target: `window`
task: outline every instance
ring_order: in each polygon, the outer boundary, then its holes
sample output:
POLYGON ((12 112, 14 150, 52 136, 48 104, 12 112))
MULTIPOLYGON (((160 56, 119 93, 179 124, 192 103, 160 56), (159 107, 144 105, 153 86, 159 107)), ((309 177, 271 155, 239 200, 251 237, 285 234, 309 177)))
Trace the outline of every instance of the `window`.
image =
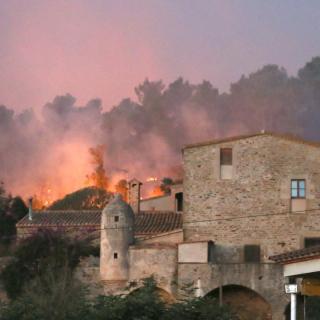
POLYGON ((220 151, 220 165, 232 165, 232 148, 222 148, 220 151))
POLYGON ((244 248, 244 261, 247 263, 259 263, 260 261, 260 246, 258 245, 245 245, 244 248))
POLYGON ((214 262, 214 242, 210 240, 209 242, 208 240, 208 262, 214 262))
POLYGON ((305 243, 305 248, 307 248, 315 246, 320 246, 320 238, 305 238, 304 243, 305 241, 304 245, 305 243))
POLYGON ((306 190, 305 186, 306 184, 304 179, 295 179, 291 180, 291 198, 294 199, 304 199, 306 195, 306 190))
POLYGON ((183 210, 183 194, 184 193, 180 192, 175 194, 176 204, 176 211, 178 212, 182 212, 183 210))
POLYGON ((114 216, 114 220, 115 222, 119 222, 119 216, 114 216))
POLYGON ((233 161, 232 148, 221 148, 220 151, 220 178, 224 180, 232 179, 233 173, 233 165, 232 167, 233 161))
POLYGON ((114 254, 114 259, 118 259, 118 253, 116 251, 114 254))

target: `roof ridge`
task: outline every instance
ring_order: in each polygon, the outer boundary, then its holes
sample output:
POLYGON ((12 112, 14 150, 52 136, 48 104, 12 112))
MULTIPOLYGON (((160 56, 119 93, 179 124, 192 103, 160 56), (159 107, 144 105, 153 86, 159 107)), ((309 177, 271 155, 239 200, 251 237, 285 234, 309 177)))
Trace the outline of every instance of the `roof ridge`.
POLYGON ((269 259, 274 261, 277 262, 282 262, 286 261, 303 259, 307 257, 311 257, 315 255, 317 256, 320 255, 320 245, 315 245, 317 246, 311 246, 311 247, 294 250, 275 255, 269 257, 269 259))
POLYGON ((261 136, 271 136, 283 139, 290 141, 301 143, 309 145, 316 147, 320 147, 320 142, 316 142, 305 139, 300 136, 294 134, 288 133, 278 133, 270 131, 264 131, 262 132, 258 132, 250 134, 242 135, 231 136, 219 139, 216 139, 195 143, 185 145, 182 149, 183 150, 196 147, 205 146, 222 143, 251 138, 261 136))

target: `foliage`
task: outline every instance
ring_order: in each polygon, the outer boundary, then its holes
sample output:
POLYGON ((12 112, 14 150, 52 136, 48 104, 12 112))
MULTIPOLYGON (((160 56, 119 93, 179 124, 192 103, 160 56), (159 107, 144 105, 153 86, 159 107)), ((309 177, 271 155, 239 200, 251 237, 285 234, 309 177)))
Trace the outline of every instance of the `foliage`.
POLYGON ((160 187, 161 191, 165 193, 166 194, 170 194, 171 190, 171 185, 173 184, 173 180, 170 178, 166 177, 162 179, 160 187))
POLYGON ((218 303, 214 299, 210 298, 198 298, 181 303, 177 303, 171 306, 170 307, 165 315, 162 320, 170 320, 172 319, 179 320, 235 320, 238 318, 233 314, 231 312, 227 306, 219 307, 218 303))
POLYGON ((15 226, 16 222, 20 220, 24 216, 27 214, 28 210, 23 200, 19 197, 13 197, 6 194, 4 187, 2 183, 0 183, 0 245, 4 246, 8 246, 16 234, 16 230, 15 226))
POLYGON ((93 187, 88 187, 81 189, 67 195, 62 199, 55 201, 52 205, 47 208, 53 210, 68 210, 95 209, 99 209, 104 208, 109 201, 111 196, 111 194, 104 189, 93 187))
POLYGON ((72 274, 68 268, 64 268, 58 275, 56 272, 50 272, 50 268, 44 276, 34 278, 28 285, 21 296, 2 309, 1 320, 37 320, 41 319, 52 320, 68 320, 85 319, 86 310, 88 307, 85 297, 85 291, 81 284, 73 278, 72 274))
POLYGON ((1 275, 7 293, 10 298, 16 298, 21 294, 24 287, 31 280, 35 278, 45 276, 49 269, 55 274, 59 274, 63 268, 70 268, 71 272, 79 264, 80 257, 90 255, 94 249, 90 244, 88 239, 71 238, 62 233, 44 229, 39 231, 19 244, 14 253, 12 262, 6 266, 1 275))
POLYGON ((125 296, 104 296, 98 298, 92 308, 92 312, 91 319, 98 320, 134 320, 138 319, 145 320, 160 320, 165 311, 165 305, 157 294, 154 280, 151 278, 144 280, 144 284, 141 288, 137 289, 130 294, 125 296))
POLYGON ((231 314, 227 307, 220 307, 215 301, 210 298, 201 298, 188 300, 182 303, 166 304, 159 295, 153 278, 149 278, 144 280, 143 286, 133 291, 128 295, 121 295, 101 296, 92 301, 86 300, 83 289, 78 282, 73 279, 71 273, 62 273, 56 279, 50 271, 45 278, 39 278, 35 279, 20 298, 10 304, 3 310, 1 319, 6 320, 36 320, 40 319, 57 320, 72 320, 76 319, 89 320, 199 320, 236 320, 237 318, 231 314))

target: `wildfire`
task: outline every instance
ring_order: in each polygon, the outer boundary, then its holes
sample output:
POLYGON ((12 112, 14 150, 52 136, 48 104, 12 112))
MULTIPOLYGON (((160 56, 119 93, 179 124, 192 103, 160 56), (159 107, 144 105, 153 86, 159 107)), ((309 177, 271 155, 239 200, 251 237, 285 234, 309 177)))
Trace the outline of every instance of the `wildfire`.
POLYGON ((161 190, 160 186, 157 186, 151 191, 150 196, 151 197, 155 197, 164 195, 164 193, 162 189, 161 190))
POLYGON ((149 177, 146 179, 146 182, 157 182, 158 180, 158 178, 156 177, 151 177, 153 176, 149 177))
POLYGON ((41 188, 39 194, 33 196, 33 207, 38 210, 47 207, 52 204, 56 197, 57 196, 52 196, 52 189, 50 188, 44 189, 46 188, 41 188))

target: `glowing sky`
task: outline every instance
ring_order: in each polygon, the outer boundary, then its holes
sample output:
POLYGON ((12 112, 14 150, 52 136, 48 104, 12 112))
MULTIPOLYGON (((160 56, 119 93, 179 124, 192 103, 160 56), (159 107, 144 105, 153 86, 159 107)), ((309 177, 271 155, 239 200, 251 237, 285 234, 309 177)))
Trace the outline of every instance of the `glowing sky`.
POLYGON ((67 0, 0 0, 0 103, 17 110, 29 107, 39 108, 58 94, 70 93, 78 98, 80 104, 92 98, 102 97, 104 108, 108 109, 125 97, 134 95, 134 87, 148 77, 152 80, 162 79, 167 83, 181 76, 192 82, 198 82, 207 79, 221 90, 228 90, 230 82, 237 81, 242 74, 248 74, 268 63, 274 63, 284 66, 292 75, 312 57, 320 54, 320 0, 301 1, 297 0, 219 0, 126 0, 67 0))

